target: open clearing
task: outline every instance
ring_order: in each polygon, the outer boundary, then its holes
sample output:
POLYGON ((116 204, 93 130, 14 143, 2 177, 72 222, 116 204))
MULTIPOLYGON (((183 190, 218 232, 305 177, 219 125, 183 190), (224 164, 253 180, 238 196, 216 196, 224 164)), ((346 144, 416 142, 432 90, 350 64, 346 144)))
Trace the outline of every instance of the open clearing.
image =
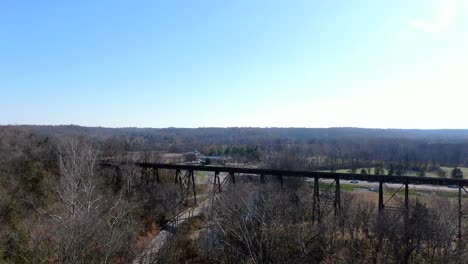
MULTIPOLYGON (((446 172, 446 177, 449 178, 454 167, 442 166, 440 168, 446 172)), ((359 174, 360 174, 361 169, 365 169, 366 170, 368 174, 374 174, 374 167, 366 168, 359 168, 355 171, 359 174)), ((464 179, 468 179, 468 167, 457 167, 460 168, 463 174, 464 179)), ((411 176, 418 176, 418 173, 414 171, 409 171, 404 173, 406 174, 404 175, 411 176)), ((351 173, 349 169, 339 169, 335 171, 338 173, 351 173)), ((427 172, 426 175, 428 177, 438 177, 436 173, 434 172, 427 172)), ((384 174, 385 174, 389 173, 387 169, 383 169, 384 174)))

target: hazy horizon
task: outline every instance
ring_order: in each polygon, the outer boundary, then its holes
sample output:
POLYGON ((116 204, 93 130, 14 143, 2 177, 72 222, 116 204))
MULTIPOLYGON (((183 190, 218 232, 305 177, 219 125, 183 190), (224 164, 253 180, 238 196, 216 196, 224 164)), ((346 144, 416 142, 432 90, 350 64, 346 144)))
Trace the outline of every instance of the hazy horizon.
POLYGON ((199 129, 212 128, 216 129, 218 128, 222 129, 237 128, 272 129, 276 128, 281 129, 352 129, 375 130, 468 130, 468 128, 404 128, 382 127, 384 128, 376 127, 360 127, 346 126, 324 127, 305 127, 293 126, 289 127, 285 126, 224 126, 210 126, 188 127, 177 127, 173 126, 161 127, 155 127, 133 126, 114 126, 116 127, 108 126, 91 126, 75 124, 4 124, 0 123, 0 126, 28 126, 35 127, 33 126, 44 127, 61 127, 59 126, 67 127, 72 126, 86 128, 93 128, 116 129, 126 129, 130 128, 143 129, 199 129))
POLYGON ((0 106, 0 124, 42 124, 46 125, 73 124, 84 126, 125 127, 305 127, 312 128, 343 127, 411 129, 464 129, 468 80, 468 0, 362 1, 263 1, 144 1, 140 2, 96 1, 41 3, 33 1, 7 1, 0 3, 0 33, 6 41, 0 42, 0 89, 3 100, 0 106))

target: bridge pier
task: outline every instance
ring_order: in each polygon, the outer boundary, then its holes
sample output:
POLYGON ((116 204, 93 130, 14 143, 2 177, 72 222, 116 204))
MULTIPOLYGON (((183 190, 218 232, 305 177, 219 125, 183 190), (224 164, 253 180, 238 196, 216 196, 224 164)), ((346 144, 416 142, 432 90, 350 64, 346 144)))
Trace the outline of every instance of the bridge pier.
POLYGON ((313 201, 313 205, 312 220, 315 221, 316 219, 320 222, 321 219, 320 214, 320 195, 319 180, 318 176, 315 176, 314 178, 314 182, 313 201))
POLYGON ((462 233, 464 221, 466 221, 467 215, 468 217, 468 211, 467 213, 468 208, 463 208, 462 200, 462 196, 468 194, 468 192, 464 187, 463 185, 459 184, 458 197, 458 237, 457 235, 458 241, 458 246, 460 250, 463 249, 464 245, 462 238, 463 238, 462 233))
POLYGON ((391 188, 381 180, 379 182, 379 210, 378 212, 379 222, 384 219, 381 218, 386 216, 385 211, 391 211, 396 212, 396 217, 395 221, 391 223, 391 225, 398 224, 402 217, 403 219, 403 224, 404 232, 409 232, 408 228, 409 220, 409 214, 410 210, 409 205, 409 184, 408 179, 403 179, 403 184, 398 188, 391 188), (398 197, 398 193, 404 188, 404 200, 398 197), (387 192, 390 196, 384 203, 384 192, 387 192), (391 203, 388 205, 386 204, 391 203))
POLYGON ((409 190, 408 181, 405 181, 405 196, 404 205, 405 221, 405 225, 408 224, 409 218, 409 190))
POLYGON ((462 211, 462 204, 461 200, 462 192, 462 186, 459 186, 458 199, 458 210, 459 208, 458 217, 458 235, 459 245, 462 237, 462 232, 461 228, 462 224, 462 216, 463 218, 462 211))
POLYGON ((312 218, 314 222, 316 220, 320 223, 325 215, 328 215, 333 209, 333 214, 335 217, 340 215, 341 209, 341 190, 340 181, 339 177, 335 177, 333 181, 329 183, 324 183, 320 180, 319 176, 315 176, 314 179, 313 202, 312 208, 313 206, 312 218))
POLYGON ((181 182, 180 169, 176 169, 175 178, 175 179, 174 183, 177 184, 181 182))
POLYGON ((218 193, 221 193, 222 190, 221 185, 219 174, 218 170, 217 172, 216 170, 213 183, 213 191, 216 191, 216 186, 218 189, 218 193))
POLYGON ((194 170, 188 170, 184 173, 183 174, 181 169, 176 169, 175 174, 175 178, 174 180, 175 184, 179 185, 179 187, 182 191, 183 195, 182 199, 184 204, 187 205, 189 199, 192 194, 195 204, 197 204, 196 196, 195 181, 194 174, 194 170))
POLYGON ((379 215, 383 210, 384 206, 383 199, 383 181, 381 181, 383 180, 379 181, 379 194, 378 209, 379 215))
MULTIPOLYGON (((159 183, 160 183, 160 177, 159 170, 158 168, 154 168, 153 166, 153 177, 155 176, 156 178, 156 182, 159 183)), ((153 180, 154 182, 154 179, 153 180)))
POLYGON ((340 214, 341 210, 341 198, 340 191, 341 193, 340 186, 340 181, 339 177, 336 177, 335 180, 335 193, 334 210, 334 215, 335 217, 340 214))
POLYGON ((154 184, 154 182, 160 183, 160 178, 159 169, 156 167, 142 167, 141 170, 141 184, 142 182, 142 185, 144 180, 145 184, 154 184))
POLYGON ((235 178, 234 172, 229 172, 230 178, 233 184, 235 184, 236 183, 235 178))
MULTIPOLYGON (((197 204, 196 193, 195 185, 194 172, 193 170, 189 170, 189 184, 188 184, 190 187, 190 180, 191 182, 193 193, 193 196, 195 205, 197 204)), ((188 190, 189 192, 191 191, 189 190, 188 190)))

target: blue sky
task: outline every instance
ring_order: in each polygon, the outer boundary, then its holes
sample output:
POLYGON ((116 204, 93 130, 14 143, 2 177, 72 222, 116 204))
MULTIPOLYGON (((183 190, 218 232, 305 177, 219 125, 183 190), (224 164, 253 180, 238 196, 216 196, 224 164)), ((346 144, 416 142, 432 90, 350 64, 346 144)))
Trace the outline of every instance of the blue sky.
POLYGON ((301 1, 249 0, 225 1, 212 0, 118 1, 37 1, 3 0, 0 4, 0 86, 2 102, 0 106, 0 124, 74 124, 90 126, 129 127, 275 126, 286 127, 332 127, 341 126, 395 128, 466 128, 468 84, 468 0, 396 0, 392 1, 360 0, 301 1))

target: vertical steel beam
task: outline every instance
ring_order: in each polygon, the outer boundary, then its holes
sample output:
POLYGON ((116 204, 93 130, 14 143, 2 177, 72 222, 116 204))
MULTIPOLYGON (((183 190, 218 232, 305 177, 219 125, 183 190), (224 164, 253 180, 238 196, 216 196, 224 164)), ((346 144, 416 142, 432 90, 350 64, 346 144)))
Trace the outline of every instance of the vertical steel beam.
POLYGON ((463 188, 461 184, 459 184, 458 201, 459 216, 458 217, 458 241, 459 245, 461 245, 462 233, 462 219, 463 215, 462 204, 462 188, 463 188))
POLYGON ((229 173, 233 184, 235 184, 235 179, 234 172, 231 172, 229 173))
POLYGON ((217 179, 219 172, 215 171, 213 182, 213 187, 212 185, 213 191, 215 191, 217 182, 217 179))
POLYGON ((219 171, 216 171, 215 174, 213 185, 213 190, 217 189, 215 188, 218 187, 218 192, 221 193, 221 184, 219 176, 219 171))
POLYGON ((384 207, 383 200, 383 182, 381 179, 379 182, 379 203, 378 207, 379 209, 379 213, 381 213, 384 207))
POLYGON ((221 193, 222 192, 222 188, 221 181, 219 175, 218 176, 218 182, 219 192, 221 193))
POLYGON ((176 169, 175 180, 175 184, 177 184, 179 180, 180 176, 180 169, 176 169))
POLYGON ((406 225, 409 219, 409 190, 408 181, 405 181, 405 198, 404 203, 405 209, 404 207, 405 219, 405 223, 406 225))
POLYGON ((194 174, 193 170, 190 170, 190 174, 189 177, 191 177, 192 182, 192 186, 194 198, 194 202, 196 206, 197 203, 196 194, 195 183, 194 174))
POLYGON ((157 183, 160 183, 160 179, 159 170, 158 168, 153 168, 153 171, 156 175, 156 179, 157 183))
POLYGON ((319 180, 318 176, 315 176, 314 178, 314 182, 313 201, 313 211, 312 218, 314 222, 317 218, 317 220, 320 221, 320 197, 319 180))
POLYGON ((151 167, 147 169, 147 171, 148 175, 147 175, 149 180, 152 185, 154 184, 155 180, 155 168, 153 167, 151 167))
POLYGON ((337 214, 341 211, 341 205, 340 188, 340 179, 341 178, 337 177, 335 179, 335 193, 334 210, 334 214, 336 218, 337 214))

